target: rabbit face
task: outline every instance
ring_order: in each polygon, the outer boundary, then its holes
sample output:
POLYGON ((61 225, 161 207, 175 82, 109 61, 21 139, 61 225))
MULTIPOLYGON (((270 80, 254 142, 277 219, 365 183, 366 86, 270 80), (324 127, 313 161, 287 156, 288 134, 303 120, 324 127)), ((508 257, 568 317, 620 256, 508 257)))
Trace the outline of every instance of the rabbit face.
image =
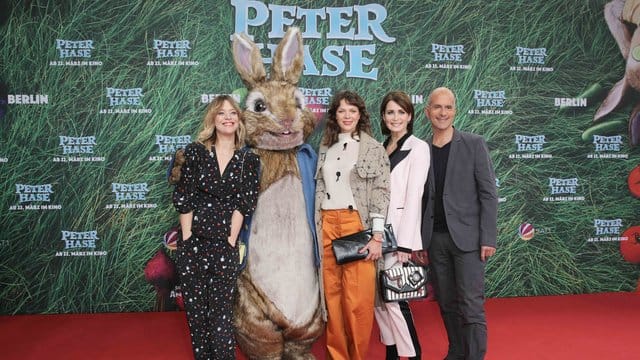
POLYGON ((302 144, 308 135, 313 131, 315 120, 313 113, 305 107, 304 97, 297 87, 304 65, 302 37, 298 28, 293 27, 288 30, 276 49, 272 63, 270 76, 268 79, 259 49, 249 37, 243 34, 234 34, 233 45, 234 64, 241 78, 249 91, 246 101, 244 115, 247 132, 247 142, 251 146, 267 150, 282 150, 291 149, 302 144))
POLYGON ((246 99, 246 109, 244 113, 248 136, 247 141, 250 146, 268 150, 283 150, 293 148, 304 143, 305 112, 310 112, 304 108, 304 96, 296 87, 282 82, 266 82, 251 90, 246 99))

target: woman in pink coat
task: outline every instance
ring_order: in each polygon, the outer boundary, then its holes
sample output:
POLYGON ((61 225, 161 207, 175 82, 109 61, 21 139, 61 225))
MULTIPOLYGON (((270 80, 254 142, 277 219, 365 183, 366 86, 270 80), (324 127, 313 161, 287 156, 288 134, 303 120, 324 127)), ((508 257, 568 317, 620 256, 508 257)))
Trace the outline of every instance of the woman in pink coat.
MULTIPOLYGON (((386 222, 392 224, 398 243, 398 251, 384 255, 384 268, 397 267, 408 261, 413 251, 422 249, 421 231, 422 197, 430 163, 430 152, 428 144, 412 135, 414 116, 414 108, 408 95, 399 91, 389 92, 383 99, 380 108, 382 133, 388 136, 384 143, 391 164, 390 199, 386 222)), ((386 345, 386 360, 396 359, 400 356, 415 359, 421 359, 421 349, 410 309, 406 301, 384 303, 375 309, 375 317, 380 330, 381 342, 386 345)))

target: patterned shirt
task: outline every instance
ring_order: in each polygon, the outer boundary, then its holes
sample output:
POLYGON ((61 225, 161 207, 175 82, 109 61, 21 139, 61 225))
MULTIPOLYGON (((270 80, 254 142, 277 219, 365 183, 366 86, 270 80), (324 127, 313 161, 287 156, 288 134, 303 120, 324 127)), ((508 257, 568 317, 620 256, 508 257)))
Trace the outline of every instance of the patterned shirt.
POLYGON ((327 150, 326 157, 322 170, 326 188, 325 198, 323 199, 321 208, 325 210, 336 209, 350 209, 357 210, 356 204, 350 186, 350 176, 357 161, 359 146, 359 142, 353 138, 350 133, 340 133, 338 141, 327 150))
POLYGON ((188 213, 193 211, 192 231, 195 235, 208 238, 227 239, 230 233, 231 219, 233 211, 237 210, 242 214, 246 216, 255 210, 259 189, 259 173, 260 163, 259 158, 255 153, 237 149, 221 175, 215 149, 208 151, 202 143, 191 143, 185 149, 185 163, 181 170, 181 177, 173 192, 173 202, 177 211, 181 213, 188 213))

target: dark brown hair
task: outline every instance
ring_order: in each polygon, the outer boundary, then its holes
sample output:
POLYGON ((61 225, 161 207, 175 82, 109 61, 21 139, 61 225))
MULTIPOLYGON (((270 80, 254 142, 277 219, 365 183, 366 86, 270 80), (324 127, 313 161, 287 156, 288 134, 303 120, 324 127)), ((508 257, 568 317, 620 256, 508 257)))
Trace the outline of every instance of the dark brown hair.
POLYGON ((336 114, 341 101, 344 100, 347 104, 352 105, 357 107, 359 111, 360 117, 352 135, 357 135, 362 132, 372 135, 369 113, 366 109, 365 102, 356 92, 345 90, 337 93, 333 97, 329 107, 326 126, 324 132, 322 143, 330 147, 338 141, 338 135, 340 132, 340 128, 337 122, 336 114))
POLYGON ((399 91, 391 91, 385 95, 381 103, 380 108, 380 113, 381 119, 380 126, 382 134, 386 135, 390 135, 390 132, 384 121, 384 113, 386 109, 387 104, 392 101, 396 103, 406 112, 411 115, 411 119, 407 125, 407 133, 412 134, 414 120, 415 118, 415 112, 413 104, 409 96, 405 92, 399 91))

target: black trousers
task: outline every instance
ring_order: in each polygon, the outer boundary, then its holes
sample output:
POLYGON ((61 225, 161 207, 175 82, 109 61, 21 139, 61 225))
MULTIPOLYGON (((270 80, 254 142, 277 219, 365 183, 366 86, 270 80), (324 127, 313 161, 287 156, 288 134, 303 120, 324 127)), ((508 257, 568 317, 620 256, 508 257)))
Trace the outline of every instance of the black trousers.
POLYGON ((485 263, 481 261, 479 251, 464 252, 456 247, 449 233, 438 233, 434 232, 429 250, 430 265, 434 279, 435 292, 449 341, 449 350, 446 359, 480 360, 484 358, 487 347, 487 329, 484 305, 484 285, 485 263))
POLYGON ((190 331, 194 356, 196 360, 213 359, 229 360, 235 358, 235 344, 233 320, 233 310, 236 291, 236 282, 238 274, 238 250, 230 245, 226 239, 213 239, 201 238, 194 235, 178 244, 177 257, 177 264, 188 323, 190 331))

